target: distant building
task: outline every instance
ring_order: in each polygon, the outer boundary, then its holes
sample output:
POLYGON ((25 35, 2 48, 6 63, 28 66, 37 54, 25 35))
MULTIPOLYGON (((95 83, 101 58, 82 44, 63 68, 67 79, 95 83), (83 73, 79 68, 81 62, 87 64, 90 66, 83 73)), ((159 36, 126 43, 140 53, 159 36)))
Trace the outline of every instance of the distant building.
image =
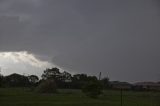
POLYGON ((146 90, 159 90, 160 92, 160 83, 150 82, 138 82, 133 85, 135 89, 136 88, 140 88, 146 90))
POLYGON ((121 89, 128 90, 132 88, 132 84, 131 84, 127 82, 123 82, 115 81, 111 81, 110 84, 111 88, 116 89, 121 89))

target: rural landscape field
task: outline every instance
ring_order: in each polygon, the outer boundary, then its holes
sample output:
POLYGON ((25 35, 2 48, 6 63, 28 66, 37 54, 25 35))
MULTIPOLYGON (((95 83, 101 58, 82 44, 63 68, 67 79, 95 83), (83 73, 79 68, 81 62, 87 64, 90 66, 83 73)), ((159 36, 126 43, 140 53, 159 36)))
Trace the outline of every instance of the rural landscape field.
MULTIPOLYGON (((39 94, 29 90, 30 89, 24 88, 6 88, 8 89, 1 88, 0 91, 0 106, 121 106, 121 98, 120 91, 116 90, 117 91, 111 90, 107 90, 103 92, 105 93, 101 95, 98 99, 94 99, 87 97, 79 90, 59 90, 59 93, 55 94, 39 94)), ((123 91, 122 100, 122 106, 160 106, 160 92, 143 92, 127 91, 123 91)))
POLYGON ((160 106, 160 0, 0 0, 0 106, 160 106))

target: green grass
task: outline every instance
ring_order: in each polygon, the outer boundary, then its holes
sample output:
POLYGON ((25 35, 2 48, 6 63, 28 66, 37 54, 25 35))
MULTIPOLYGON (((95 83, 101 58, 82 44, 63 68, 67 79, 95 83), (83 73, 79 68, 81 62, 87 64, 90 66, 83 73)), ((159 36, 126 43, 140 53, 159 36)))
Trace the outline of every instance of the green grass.
MULTIPOLYGON (((0 88, 0 106, 120 106, 120 91, 112 91, 114 90, 105 91, 103 95, 102 95, 97 99, 92 99, 88 97, 87 97, 79 90, 59 90, 59 93, 57 94, 39 94, 31 91, 27 89, 19 88, 0 88)), ((160 106, 160 92, 140 92, 124 91, 123 94, 123 106, 160 106)))

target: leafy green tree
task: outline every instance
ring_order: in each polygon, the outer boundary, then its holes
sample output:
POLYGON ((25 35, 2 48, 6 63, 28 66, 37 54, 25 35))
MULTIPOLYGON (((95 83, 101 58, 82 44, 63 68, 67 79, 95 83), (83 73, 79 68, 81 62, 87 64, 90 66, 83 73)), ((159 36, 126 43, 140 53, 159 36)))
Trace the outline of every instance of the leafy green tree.
POLYGON ((34 75, 30 75, 29 77, 28 75, 28 79, 31 85, 32 86, 38 85, 36 84, 40 81, 39 80, 38 76, 34 75))
POLYGON ((3 81, 4 77, 0 74, 0 88, 3 84, 3 81))
POLYGON ((14 73, 14 74, 9 75, 4 77, 4 80, 5 86, 14 87, 22 87, 29 86, 29 81, 27 77, 26 76, 14 73))
POLYGON ((94 81, 92 82, 97 81, 97 77, 95 76, 88 76, 85 74, 75 74, 74 76, 73 74, 72 81, 72 87, 77 89, 81 89, 84 85, 87 85, 85 84, 92 81, 94 81))
POLYGON ((29 77, 28 75, 29 82, 32 83, 37 83, 39 80, 38 76, 34 75, 30 75, 29 77))
POLYGON ((46 69, 42 75, 42 80, 44 80, 53 79, 59 88, 70 88, 71 86, 72 79, 72 75, 69 73, 65 71, 61 73, 58 68, 54 67, 56 68, 46 69))
POLYGON ((76 81, 86 81, 87 79, 87 75, 85 74, 77 74, 73 75, 73 80, 76 81))
POLYGON ((82 91, 88 96, 92 98, 96 98, 101 94, 102 94, 103 87, 102 86, 100 82, 98 81, 92 81, 88 82, 83 88, 82 91))
POLYGON ((104 89, 110 88, 110 85, 109 78, 106 77, 101 80, 100 81, 102 84, 104 89))
POLYGON ((96 76, 88 76, 87 79, 87 81, 97 81, 98 80, 96 76))
POLYGON ((72 81, 72 87, 76 89, 80 89, 84 86, 88 79, 87 80, 87 75, 85 74, 75 74, 74 76, 73 74, 72 81))
POLYGON ((43 81, 42 81, 38 87, 37 87, 36 91, 40 93, 56 93, 57 91, 57 86, 54 80, 52 79, 48 79, 43 81))
POLYGON ((65 71, 61 74, 62 76, 62 81, 65 82, 70 82, 71 81, 72 75, 69 73, 65 71))
POLYGON ((57 81, 61 79, 61 74, 58 68, 54 67, 56 68, 46 69, 42 75, 42 79, 44 80, 51 79, 55 79, 53 80, 57 81))

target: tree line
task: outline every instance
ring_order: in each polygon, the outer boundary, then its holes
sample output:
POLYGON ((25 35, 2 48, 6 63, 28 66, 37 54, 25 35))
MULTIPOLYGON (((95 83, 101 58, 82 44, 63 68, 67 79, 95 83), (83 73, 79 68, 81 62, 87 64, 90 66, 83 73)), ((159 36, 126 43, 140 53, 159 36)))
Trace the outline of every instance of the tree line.
MULTIPOLYGON (((88 82, 95 82, 99 81, 99 79, 95 76, 89 76, 86 74, 76 74, 72 75, 71 73, 65 71, 63 72, 59 72, 61 71, 57 68, 56 67, 52 68, 45 69, 41 76, 41 79, 37 78, 39 77, 35 75, 31 75, 25 76, 27 75, 22 75, 15 73, 12 74, 7 76, 0 75, 0 87, 35 87, 42 83, 43 81, 50 80, 54 80, 54 83, 55 81, 57 87, 61 89, 80 89, 84 87, 88 82)), ((104 78, 100 80, 101 85, 103 85, 103 88, 109 88, 109 78, 104 78)))
MULTIPOLYGON (((160 89, 155 89, 151 88, 151 89, 147 89, 142 86, 136 86, 131 84, 127 82, 113 81, 109 81, 109 78, 107 77, 101 79, 99 75, 99 79, 95 76, 90 76, 86 74, 75 74, 73 75, 68 72, 64 71, 65 72, 59 72, 61 71, 57 68, 56 67, 52 68, 45 69, 41 76, 41 79, 39 79, 39 77, 35 75, 31 75, 25 76, 27 75, 22 75, 15 73, 12 74, 7 76, 4 76, 0 74, 0 87, 25 87, 32 88, 30 89, 41 93, 55 93, 57 92, 57 88, 60 89, 80 89, 88 96, 93 97, 91 98, 96 98, 101 94, 102 94, 104 89, 108 89, 131 90, 136 90, 140 91, 149 90, 158 90, 160 89)), ((148 87, 150 88, 150 86, 148 87)))
POLYGON ((41 78, 35 75, 31 75, 25 76, 27 75, 22 75, 15 73, 12 74, 7 76, 4 76, 0 74, 0 87, 29 87, 33 88, 38 86, 45 81, 49 80, 53 80, 55 83, 57 88, 64 89, 81 89, 86 86, 85 85, 95 82, 98 83, 96 82, 100 83, 100 87, 101 85, 103 89, 116 89, 133 90, 143 91, 146 90, 159 90, 159 88, 152 88, 152 86, 147 86, 147 88, 141 85, 134 85, 127 82, 114 81, 110 81, 108 77, 105 77, 101 79, 96 77, 97 76, 90 76, 86 74, 76 74, 72 75, 72 74, 66 71, 61 72, 58 68, 54 67, 55 68, 48 68, 42 73, 41 78))

